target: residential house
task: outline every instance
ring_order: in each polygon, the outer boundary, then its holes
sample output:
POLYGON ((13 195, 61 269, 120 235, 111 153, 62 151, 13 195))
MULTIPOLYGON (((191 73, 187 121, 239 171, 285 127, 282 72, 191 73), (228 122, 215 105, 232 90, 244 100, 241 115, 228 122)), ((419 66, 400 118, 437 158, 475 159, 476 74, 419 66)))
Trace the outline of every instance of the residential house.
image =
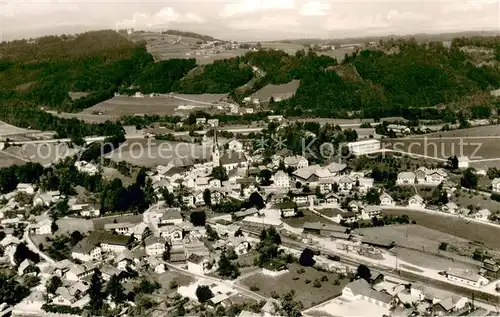
POLYGON ((332 173, 332 176, 338 176, 342 174, 346 171, 347 167, 347 165, 343 163, 339 163, 333 162, 329 164, 325 167, 332 173))
POLYGON ((160 230, 160 236, 163 238, 167 239, 171 242, 176 241, 182 241, 183 237, 183 231, 181 227, 176 225, 167 225, 159 228, 160 230))
POLYGON ((128 249, 131 241, 131 237, 130 236, 115 234, 102 234, 100 238, 102 252, 110 252, 119 253, 123 252, 128 249))
POLYGON ((432 308, 432 312, 434 316, 456 316, 455 312, 460 313, 466 306, 469 301, 466 297, 455 295, 453 295, 446 298, 442 299, 436 303, 433 304, 432 308))
POLYGON ((234 249, 235 253, 239 256, 242 255, 247 254, 250 249, 251 246, 247 239, 243 237, 239 237, 229 236, 227 240, 226 239, 225 247, 229 247, 234 249))
POLYGON ((86 262, 82 264, 74 264, 70 265, 67 272, 65 273, 64 278, 69 281, 73 281, 76 282, 94 274, 96 268, 93 264, 89 262, 86 262))
POLYGON ((146 255, 151 256, 162 256, 163 254, 166 250, 166 241, 161 237, 149 236, 144 240, 145 246, 146 255))
POLYGON ((331 177, 327 178, 323 178, 319 179, 318 184, 321 193, 324 194, 330 193, 333 189, 334 184, 338 182, 336 180, 334 177, 331 177))
POLYGON ((445 212, 453 214, 456 214, 458 212, 459 208, 454 202, 449 202, 443 206, 442 207, 442 211, 445 212))
POLYGON ((180 209, 176 208, 169 208, 165 209, 159 223, 161 225, 179 225, 183 223, 183 218, 181 214, 180 209))
POLYGON ((357 213, 361 212, 364 208, 364 203, 360 201, 352 200, 354 201, 349 202, 348 206, 351 211, 357 213))
POLYGON ((299 192, 301 193, 296 193, 292 195, 292 200, 298 205, 303 205, 301 206, 308 205, 316 198, 316 195, 313 193, 309 193, 299 192))
POLYGON ((363 177, 358 180, 359 186, 358 190, 360 194, 365 194, 373 187, 374 183, 374 179, 372 178, 367 178, 363 177))
POLYGON ((209 263, 208 259, 203 256, 194 253, 189 256, 187 260, 188 270, 190 272, 197 275, 204 275, 206 271, 208 263, 209 263))
POLYGON ((209 119, 208 118, 207 123, 210 127, 217 127, 219 124, 219 119, 209 119))
POLYGON ((16 187, 17 192, 21 192, 24 193, 28 195, 34 195, 36 187, 34 185, 27 183, 19 183, 16 187))
POLYGON ((340 197, 337 194, 333 193, 329 193, 325 195, 325 204, 331 207, 335 207, 339 205, 340 201, 340 197))
POLYGON ((284 116, 282 115, 269 115, 268 118, 269 121, 272 122, 280 122, 284 120, 284 116))
POLYGON ((434 185, 438 185, 447 179, 447 173, 442 169, 429 169, 425 167, 420 167, 415 173, 415 175, 417 183, 421 184, 434 185))
POLYGON ((424 200, 420 195, 416 194, 410 198, 408 202, 408 207, 413 208, 417 208, 422 209, 426 207, 424 200))
POLYGON ((374 217, 376 217, 380 215, 381 213, 381 208, 378 206, 367 206, 361 210, 361 218, 365 220, 370 220, 374 217))
POLYGON ((281 170, 279 170, 272 176, 273 184, 273 186, 282 189, 289 189, 290 187, 290 179, 289 175, 285 172, 281 170))
POLYGON ((47 192, 41 193, 37 193, 33 199, 33 206, 35 207, 39 206, 43 206, 47 207, 56 202, 60 199, 61 196, 59 191, 49 191, 47 192))
POLYGON ((381 194, 379 198, 380 200, 380 205, 383 206, 395 206, 396 204, 394 200, 389 194, 384 192, 384 193, 381 194))
POLYGON ((466 156, 462 156, 458 157, 458 168, 461 169, 467 169, 469 166, 469 158, 466 156))
POLYGON ((496 193, 500 193, 500 178, 494 178, 492 181, 491 185, 492 187, 492 191, 496 193))
POLYGON ((243 143, 240 141, 236 139, 232 139, 228 144, 228 148, 230 151, 239 152, 243 150, 243 143))
POLYGON ((297 155, 293 156, 285 157, 283 161, 286 168, 292 167, 293 168, 298 169, 303 168, 309 166, 308 160, 304 157, 300 155, 297 155))
POLYGON ((128 250, 125 251, 117 255, 115 261, 117 269, 124 271, 127 270, 127 266, 133 268, 134 264, 134 255, 128 250))
POLYGON ((43 235, 52 234, 52 220, 48 218, 45 219, 35 224, 30 226, 30 231, 32 234, 39 235, 43 235))
POLYGON ((282 218, 287 218, 296 216, 297 212, 297 204, 294 202, 282 202, 284 203, 279 203, 274 205, 273 208, 279 210, 282 218))
POLYGON ((84 205, 80 211, 80 215, 83 217, 99 217, 100 215, 100 210, 89 204, 84 205))
POLYGON ((408 134, 411 132, 410 128, 404 125, 393 124, 389 124, 387 127, 388 130, 392 130, 394 133, 401 134, 408 134))
POLYGON ((203 125, 207 123, 207 119, 205 118, 199 117, 201 118, 196 118, 196 124, 199 125, 203 125))
POLYGON ((161 261, 158 259, 154 257, 149 257, 145 260, 147 264, 156 274, 161 274, 165 272, 166 270, 165 264, 161 261))
POLYGON ((77 281, 79 282, 74 283, 70 286, 62 286, 58 288, 55 293, 55 297, 52 300, 52 304, 60 306, 74 306, 75 303, 81 299, 88 293, 89 287, 88 283, 81 281, 77 281))
POLYGON ((480 210, 475 213, 475 218, 479 220, 486 221, 488 221, 490 216, 493 214, 489 211, 489 210, 485 208, 480 210))
POLYGON ((335 214, 332 218, 332 220, 338 223, 344 222, 347 223, 352 223, 357 221, 358 219, 358 217, 356 213, 351 211, 347 212, 339 212, 335 214))
POLYGON ((400 174, 399 172, 396 182, 396 184, 401 186, 404 185, 411 185, 415 184, 415 180, 416 178, 415 173, 411 172, 401 172, 400 174))
POLYGON ((338 181, 338 187, 340 192, 342 192, 347 193, 351 191, 356 183, 356 181, 350 177, 346 175, 347 176, 342 176, 338 181))
POLYGON ((471 286, 478 287, 486 285, 490 281, 484 277, 478 274, 473 272, 472 270, 466 269, 451 268, 446 271, 447 278, 453 281, 457 281, 471 286))
POLYGON ((18 274, 19 276, 23 276, 23 275, 28 273, 29 271, 29 267, 32 266, 33 266, 33 262, 27 259, 24 260, 24 261, 19 264, 18 269, 18 274))
POLYGON ((100 260, 101 258, 102 251, 101 247, 90 242, 88 238, 85 238, 79 242, 72 248, 71 257, 75 259, 79 260, 83 262, 94 261, 100 260))
POLYGON ((76 163, 75 161, 75 166, 79 172, 88 174, 89 175, 94 175, 98 173, 100 171, 99 170, 98 166, 92 163, 84 161, 77 161, 76 163))
POLYGON ((342 292, 342 296, 347 299, 356 300, 362 300, 370 302, 387 309, 390 309, 392 305, 392 296, 386 293, 375 291, 366 280, 361 278, 348 284, 343 288, 342 292))

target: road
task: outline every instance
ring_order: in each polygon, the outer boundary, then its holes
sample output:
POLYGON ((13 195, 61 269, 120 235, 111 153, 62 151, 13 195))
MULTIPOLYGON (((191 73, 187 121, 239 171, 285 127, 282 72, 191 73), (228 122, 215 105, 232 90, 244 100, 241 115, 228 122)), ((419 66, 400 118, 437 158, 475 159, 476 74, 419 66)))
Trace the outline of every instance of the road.
POLYGON ((31 225, 29 224, 24 230, 23 236, 23 240, 26 242, 28 249, 29 249, 35 253, 37 253, 40 257, 46 261, 51 264, 55 264, 57 262, 51 258, 43 252, 34 244, 29 235, 29 233, 31 225))

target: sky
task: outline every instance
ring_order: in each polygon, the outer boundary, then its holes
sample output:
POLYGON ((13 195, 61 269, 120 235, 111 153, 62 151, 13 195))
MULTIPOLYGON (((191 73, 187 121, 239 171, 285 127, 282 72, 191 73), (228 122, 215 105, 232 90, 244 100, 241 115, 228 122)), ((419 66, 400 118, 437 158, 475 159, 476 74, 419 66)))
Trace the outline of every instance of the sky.
POLYGON ((500 0, 417 0, 361 0, 328 1, 312 0, 179 0, 172 1, 152 0, 139 1, 121 0, 0 0, 0 41, 32 37, 49 34, 73 33, 96 29, 132 28, 146 30, 176 29, 201 33, 225 40, 271 40, 301 38, 337 38, 362 36, 401 35, 420 33, 440 33, 460 31, 500 30, 500 0))

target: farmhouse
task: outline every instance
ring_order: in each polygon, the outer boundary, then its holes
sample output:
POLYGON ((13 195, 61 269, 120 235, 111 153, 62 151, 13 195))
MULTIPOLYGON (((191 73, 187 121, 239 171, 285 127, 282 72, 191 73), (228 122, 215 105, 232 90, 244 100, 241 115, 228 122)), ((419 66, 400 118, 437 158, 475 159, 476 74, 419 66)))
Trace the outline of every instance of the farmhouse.
POLYGON ((144 240, 145 246, 146 255, 151 256, 162 256, 166 249, 166 241, 162 238, 161 237, 149 236, 144 240))
POLYGON ((277 172, 272 176, 272 180, 274 181, 274 186, 278 188, 281 188, 286 189, 290 188, 290 178, 288 174, 281 170, 277 172))
POLYGON ((378 140, 371 139, 369 140, 359 141, 355 142, 351 142, 347 144, 348 147, 350 152, 354 155, 361 155, 373 152, 381 149, 381 142, 378 140))
POLYGON ((456 214, 458 212, 459 208, 454 202, 449 202, 442 207, 442 211, 445 212, 453 214, 456 214))
POLYGON ((490 216, 493 214, 487 209, 482 209, 478 211, 477 211, 475 215, 475 218, 479 220, 488 221, 490 216))
POLYGON ((281 217, 286 218, 292 217, 296 216, 297 212, 297 204, 294 202, 282 202, 284 203, 279 203, 273 206, 273 209, 276 209, 280 211, 281 215, 281 217))
POLYGON ((200 255, 196 254, 192 253, 187 260, 188 270, 190 272, 197 275, 204 275, 208 264, 208 259, 200 255))
POLYGON ((298 169, 303 168, 308 166, 308 160, 304 157, 300 155, 295 155, 297 156, 293 156, 285 157, 283 161, 286 168, 291 167, 298 169))
POLYGON ((447 173, 442 169, 429 169, 425 167, 420 167, 415 173, 415 175, 416 179, 419 184, 438 185, 444 181, 445 181, 447 177, 447 173))
POLYGON ((30 228, 31 233, 37 235, 41 235, 50 234, 52 233, 52 229, 51 224, 52 226, 52 221, 49 219, 45 219, 33 225, 30 228))
POLYGON ((101 247, 90 242, 88 238, 85 238, 82 240, 73 247, 71 255, 73 259, 77 259, 83 262, 93 261, 100 260, 102 251, 101 247))
POLYGON ((392 130, 394 132, 398 134, 408 134, 412 131, 407 126, 395 124, 389 124, 387 127, 388 130, 392 130))

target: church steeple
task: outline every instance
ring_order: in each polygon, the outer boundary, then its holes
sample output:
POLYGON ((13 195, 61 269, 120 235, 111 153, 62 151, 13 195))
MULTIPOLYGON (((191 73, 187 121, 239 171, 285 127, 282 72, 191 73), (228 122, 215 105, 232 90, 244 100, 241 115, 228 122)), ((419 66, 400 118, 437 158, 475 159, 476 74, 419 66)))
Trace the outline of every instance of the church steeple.
POLYGON ((215 167, 220 165, 220 151, 217 136, 217 128, 218 127, 214 126, 214 133, 212 151, 212 158, 213 166, 215 167))

